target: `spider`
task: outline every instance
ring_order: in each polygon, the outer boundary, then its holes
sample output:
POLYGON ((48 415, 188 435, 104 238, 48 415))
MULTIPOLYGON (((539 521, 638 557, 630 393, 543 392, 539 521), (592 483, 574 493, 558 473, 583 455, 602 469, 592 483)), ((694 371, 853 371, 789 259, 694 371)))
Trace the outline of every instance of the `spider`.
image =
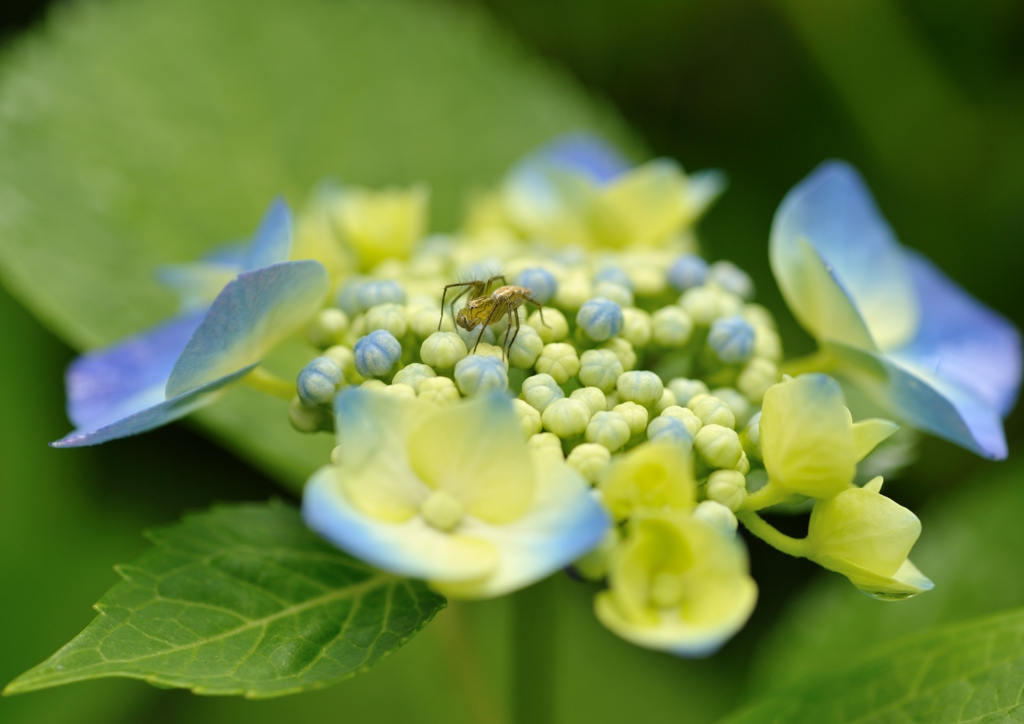
POLYGON ((549 326, 544 322, 542 305, 531 297, 532 291, 525 287, 505 284, 505 276, 496 274, 485 281, 478 280, 449 284, 444 287, 441 304, 441 319, 438 327, 439 331, 442 323, 446 295, 451 288, 463 288, 451 301, 450 310, 458 325, 469 332, 477 326, 483 324, 472 351, 475 352, 487 327, 505 315, 509 322, 501 348, 503 359, 509 354, 520 328, 519 307, 526 303, 537 306, 542 324, 549 326), (461 298, 468 295, 469 299, 468 304, 455 315, 455 303, 461 298), (495 282, 501 281, 501 286, 493 289, 495 282))

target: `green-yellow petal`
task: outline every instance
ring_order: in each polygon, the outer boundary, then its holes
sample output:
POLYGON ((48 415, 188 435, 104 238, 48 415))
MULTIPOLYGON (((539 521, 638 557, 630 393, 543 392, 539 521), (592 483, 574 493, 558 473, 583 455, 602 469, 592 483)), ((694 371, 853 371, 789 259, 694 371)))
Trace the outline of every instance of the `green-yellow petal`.
POLYGON ((857 461, 864 459, 875 447, 893 434, 899 429, 899 424, 879 417, 855 422, 852 427, 854 438, 855 453, 857 461))
POLYGON ((668 444, 644 444, 636 447, 613 463, 599 486, 606 506, 617 520, 625 519, 638 509, 647 508, 659 509, 666 508, 690 511, 696 506, 696 489, 692 460, 679 446, 668 444))

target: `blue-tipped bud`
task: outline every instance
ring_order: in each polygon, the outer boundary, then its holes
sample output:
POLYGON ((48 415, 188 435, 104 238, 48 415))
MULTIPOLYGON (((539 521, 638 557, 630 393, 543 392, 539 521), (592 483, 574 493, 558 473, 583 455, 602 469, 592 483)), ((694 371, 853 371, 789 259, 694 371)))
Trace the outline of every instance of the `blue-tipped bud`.
POLYGON ((577 324, 587 336, 596 341, 604 341, 616 336, 622 330, 624 323, 624 317, 621 307, 612 300, 602 297, 595 297, 585 302, 580 308, 576 317, 577 324))
POLYGON ((543 305, 548 303, 555 295, 558 287, 557 281, 552 273, 542 267, 535 267, 522 270, 515 278, 515 284, 529 289, 534 300, 543 305))
POLYGON ((498 357, 478 355, 473 354, 466 357, 456 364, 454 374, 456 384, 463 395, 468 396, 491 391, 505 391, 508 386, 508 377, 506 365, 498 357))
POLYGON ((673 262, 668 271, 668 280, 672 287, 677 291, 681 292, 692 287, 703 285, 708 273, 708 265, 702 258, 694 254, 688 254, 680 257, 673 262))
POLYGON ((300 399, 306 405, 313 406, 325 404, 332 402, 335 392, 343 377, 342 369, 335 360, 325 356, 321 356, 314 359, 305 366, 298 375, 297 384, 297 392, 300 399))
POLYGON ((633 284, 627 273, 618 267, 612 266, 605 266, 598 271, 593 278, 596 285, 602 282, 611 282, 632 291, 633 284))
POLYGON ((647 429, 648 439, 652 442, 669 442, 679 445, 688 451, 692 449, 694 438, 684 421, 675 417, 668 417, 660 416, 651 421, 647 429))
POLYGON ((406 291, 399 282, 392 280, 368 280, 364 278, 358 278, 348 282, 341 287, 336 298, 336 305, 352 317, 376 305, 385 303, 406 304, 406 291))
POLYGON ((755 332, 750 323, 738 315, 718 319, 713 322, 708 336, 707 343, 721 361, 730 364, 742 363, 750 359, 754 350, 755 332))
POLYGON ((387 374, 399 359, 402 353, 401 345, 392 334, 384 330, 376 330, 358 340, 354 346, 355 366, 359 374, 365 377, 378 377, 387 374))

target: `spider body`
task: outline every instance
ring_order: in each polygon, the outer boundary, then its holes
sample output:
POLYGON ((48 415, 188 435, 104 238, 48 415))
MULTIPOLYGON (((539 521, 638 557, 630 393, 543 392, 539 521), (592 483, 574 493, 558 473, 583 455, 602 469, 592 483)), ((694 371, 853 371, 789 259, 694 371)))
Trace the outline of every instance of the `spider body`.
POLYGON ((532 304, 538 308, 543 323, 543 306, 532 298, 530 288, 505 284, 505 276, 497 275, 490 278, 485 282, 477 280, 446 285, 442 297, 442 317, 438 327, 440 329, 446 295, 450 289, 458 288, 462 289, 451 302, 452 315, 459 326, 468 331, 474 330, 478 326, 482 326, 472 351, 475 352, 488 326, 504 317, 508 319, 508 326, 501 348, 504 359, 510 351, 521 326, 518 309, 525 303, 532 304), (455 315, 455 303, 461 298, 468 295, 470 301, 455 315), (500 281, 502 285, 494 289, 494 284, 500 281))

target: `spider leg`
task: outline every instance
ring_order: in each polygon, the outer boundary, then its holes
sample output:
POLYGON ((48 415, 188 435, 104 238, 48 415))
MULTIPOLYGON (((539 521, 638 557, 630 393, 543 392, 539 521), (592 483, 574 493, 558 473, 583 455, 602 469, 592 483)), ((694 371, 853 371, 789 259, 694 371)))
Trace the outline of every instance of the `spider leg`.
MULTIPOLYGON (((509 331, 511 331, 513 318, 514 316, 515 330, 512 334, 511 341, 507 344, 509 358, 510 357, 511 349, 520 330, 520 318, 518 312, 518 306, 510 305, 509 316, 510 320, 509 325, 509 331)), ((508 332, 506 332, 506 339, 508 336, 508 332)))
POLYGON ((481 292, 482 295, 488 295, 492 290, 493 286, 492 286, 495 281, 500 280, 502 285, 506 285, 506 281, 504 275, 494 275, 489 278, 484 286, 481 292))
POLYGON ((438 330, 440 330, 443 322, 443 312, 446 295, 449 289, 461 287, 462 291, 453 298, 451 302, 451 314, 454 321, 455 317, 454 307, 456 302, 465 295, 476 290, 478 291, 482 284, 480 281, 470 281, 468 282, 461 282, 449 284, 444 287, 441 303, 441 317, 439 321, 438 330))
POLYGON ((524 300, 529 303, 537 307, 540 317, 541 323, 546 327, 551 327, 544 321, 543 312, 543 306, 530 297, 524 296, 524 300))

